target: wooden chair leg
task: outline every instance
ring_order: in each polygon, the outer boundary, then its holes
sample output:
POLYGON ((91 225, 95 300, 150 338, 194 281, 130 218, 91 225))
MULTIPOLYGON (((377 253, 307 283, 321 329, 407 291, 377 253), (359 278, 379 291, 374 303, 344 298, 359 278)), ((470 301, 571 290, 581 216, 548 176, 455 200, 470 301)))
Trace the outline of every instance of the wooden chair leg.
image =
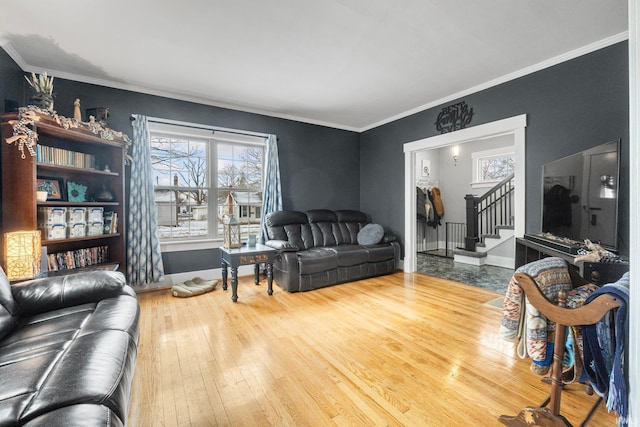
MULTIPOLYGON (((550 407, 528 407, 522 410, 518 415, 513 417, 501 415, 498 420, 502 423, 510 427, 542 426, 551 427, 572 427, 571 423, 564 417, 560 415, 561 395, 563 386, 562 371, 562 361, 564 353, 566 326, 556 322, 553 359, 551 377, 551 390, 548 402, 550 407)), ((558 295, 558 305, 565 308, 567 295, 565 291, 560 291, 558 295)))

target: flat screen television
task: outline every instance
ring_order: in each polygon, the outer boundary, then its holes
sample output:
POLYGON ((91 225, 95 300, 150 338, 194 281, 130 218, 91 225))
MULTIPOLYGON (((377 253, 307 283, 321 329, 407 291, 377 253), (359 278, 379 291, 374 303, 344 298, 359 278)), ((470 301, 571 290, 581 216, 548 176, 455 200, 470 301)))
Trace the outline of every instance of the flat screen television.
POLYGON ((559 237, 582 242, 587 239, 615 252, 617 245, 619 164, 620 140, 611 141, 544 165, 542 173, 543 179, 542 231, 559 237))

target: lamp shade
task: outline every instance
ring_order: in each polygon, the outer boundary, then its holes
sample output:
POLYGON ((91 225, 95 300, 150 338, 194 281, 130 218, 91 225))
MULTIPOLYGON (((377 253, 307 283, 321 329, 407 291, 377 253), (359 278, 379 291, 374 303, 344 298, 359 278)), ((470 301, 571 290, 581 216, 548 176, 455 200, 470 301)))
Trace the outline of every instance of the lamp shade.
POLYGON ((7 277, 11 280, 16 280, 31 279, 40 273, 41 257, 41 239, 40 230, 34 231, 25 231, 9 232, 4 234, 5 256, 5 264, 7 277))

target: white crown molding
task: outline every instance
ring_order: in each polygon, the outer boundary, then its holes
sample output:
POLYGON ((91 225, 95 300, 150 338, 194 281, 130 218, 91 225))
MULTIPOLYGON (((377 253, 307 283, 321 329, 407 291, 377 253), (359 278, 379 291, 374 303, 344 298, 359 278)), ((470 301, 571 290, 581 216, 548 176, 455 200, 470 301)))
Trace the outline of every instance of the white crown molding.
POLYGON ((411 115, 446 103, 460 98, 507 82, 559 64, 623 41, 629 38, 628 32, 623 32, 552 58, 481 84, 428 103, 407 111, 390 117, 362 128, 357 131, 363 132, 411 115))
POLYGON ((382 120, 360 128, 334 123, 316 120, 295 115, 278 113, 261 109, 241 106, 230 103, 221 102, 189 94, 179 94, 159 88, 151 87, 77 75, 56 70, 42 69, 27 64, 24 60, 6 39, 0 39, 0 45, 24 72, 41 73, 45 71, 51 76, 91 84, 163 97, 206 105, 301 122, 349 131, 361 133, 411 115, 498 85, 553 66, 612 45, 628 39, 629 35, 627 31, 615 35, 511 73, 461 91, 395 115, 382 120))

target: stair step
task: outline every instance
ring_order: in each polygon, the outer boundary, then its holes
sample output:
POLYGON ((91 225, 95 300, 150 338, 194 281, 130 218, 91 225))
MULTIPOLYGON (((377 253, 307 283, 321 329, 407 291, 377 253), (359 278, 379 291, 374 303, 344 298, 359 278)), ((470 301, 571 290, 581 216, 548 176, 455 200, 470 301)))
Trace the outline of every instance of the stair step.
POLYGON ((497 227, 496 225, 496 229, 508 229, 513 230, 515 229, 514 225, 498 225, 497 227))
POLYGON ((482 239, 488 238, 492 238, 499 239, 501 237, 500 234, 484 234, 486 235, 482 235, 482 239))
POLYGON ((453 251, 453 255, 458 255, 470 257, 475 258, 484 258, 488 255, 486 254, 488 253, 482 252, 469 251, 461 249, 457 249, 453 251))

